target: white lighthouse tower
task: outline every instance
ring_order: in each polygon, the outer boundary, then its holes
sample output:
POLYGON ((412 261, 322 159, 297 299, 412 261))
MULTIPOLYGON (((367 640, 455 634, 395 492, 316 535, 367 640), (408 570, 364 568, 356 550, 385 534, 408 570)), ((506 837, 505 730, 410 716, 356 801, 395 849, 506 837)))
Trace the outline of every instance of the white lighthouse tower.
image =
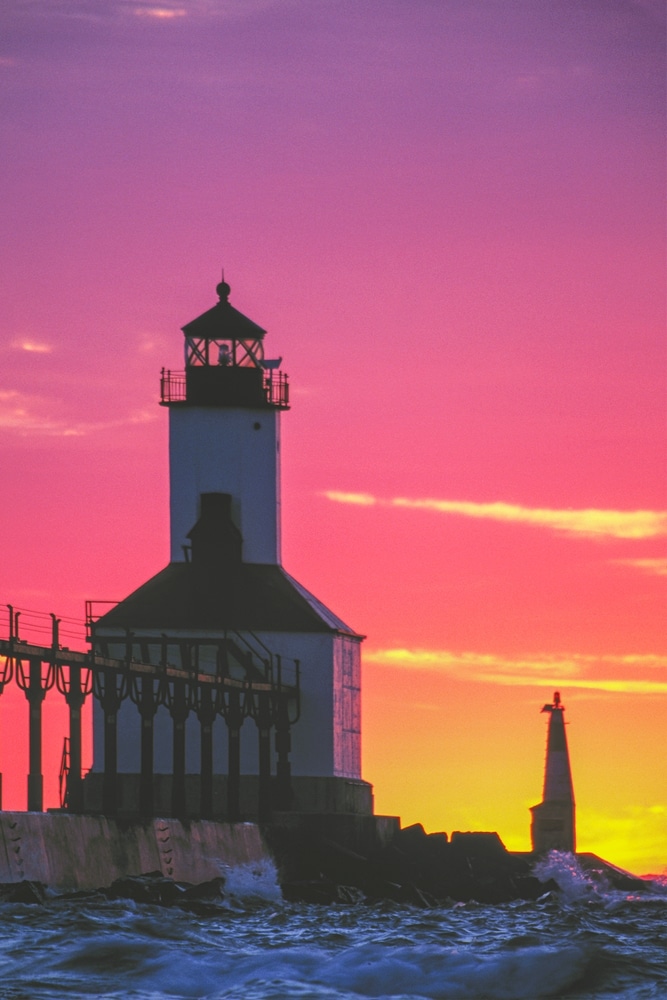
POLYGON ((184 327, 185 371, 162 370, 160 403, 169 410, 170 512, 170 563, 107 613, 90 621, 91 641, 96 654, 155 666, 154 680, 128 687, 120 675, 100 692, 94 708, 94 764, 85 784, 86 808, 126 814, 196 815, 229 819, 265 817, 271 809, 313 814, 372 814, 372 788, 361 779, 360 652, 362 638, 286 572, 280 554, 280 416, 289 407, 288 378, 264 352, 265 331, 229 304, 229 287, 224 281, 217 286, 219 302, 184 327), (213 702, 196 678, 209 674, 216 683, 213 702))
POLYGON ((532 816, 531 829, 532 848, 534 852, 543 853, 552 850, 558 850, 574 853, 576 848, 575 801, 564 720, 564 709, 559 692, 554 692, 553 703, 544 705, 541 711, 549 714, 549 720, 542 803, 530 808, 532 816))
POLYGON ((281 360, 264 359, 264 330, 239 312, 228 301, 230 286, 223 281, 216 287, 220 302, 182 328, 185 335, 185 376, 162 372, 162 400, 169 408, 171 561, 175 563, 186 558, 188 535, 199 515, 199 499, 202 494, 220 493, 232 496, 232 517, 243 537, 244 562, 262 564, 280 564, 280 411, 288 408, 288 378, 277 370, 281 360))

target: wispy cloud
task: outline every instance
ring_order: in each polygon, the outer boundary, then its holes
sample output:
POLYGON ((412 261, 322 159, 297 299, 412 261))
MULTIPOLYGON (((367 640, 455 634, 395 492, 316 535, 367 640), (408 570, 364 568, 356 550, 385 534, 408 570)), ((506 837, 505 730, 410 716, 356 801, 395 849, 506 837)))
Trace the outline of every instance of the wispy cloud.
POLYGON ((413 499, 398 497, 387 499, 376 497, 370 494, 335 491, 325 491, 323 495, 335 502, 367 506, 379 505, 433 512, 501 522, 525 524, 544 528, 571 535, 602 539, 608 538, 639 539, 652 538, 667 535, 667 512, 644 510, 625 511, 590 508, 577 510, 567 509, 534 508, 502 502, 485 503, 427 498, 413 499))
POLYGON ((636 559, 622 559, 612 561, 618 564, 625 565, 636 568, 653 575, 663 576, 667 576, 667 558, 640 558, 636 559))
POLYGON ((53 347, 49 344, 44 342, 40 342, 30 339, 20 339, 13 342, 11 346, 15 349, 29 353, 44 354, 52 353, 53 347))
POLYGON ((387 649, 370 650, 364 653, 364 661, 400 669, 442 672, 464 680, 508 686, 532 686, 545 683, 566 684, 569 689, 573 688, 630 694, 667 694, 667 655, 655 654, 553 654, 541 653, 512 658, 490 653, 433 649, 395 647, 387 649))
POLYGON ((0 430, 25 436, 83 437, 91 433, 114 428, 145 423, 156 418, 154 412, 147 410, 137 411, 117 420, 90 422, 73 420, 54 414, 50 403, 38 397, 25 394, 15 390, 0 390, 0 430))
POLYGON ((133 12, 137 16, 144 17, 148 17, 160 20, 168 20, 186 16, 187 12, 185 8, 181 7, 155 6, 154 5, 136 7, 133 12))
POLYGON ((371 506, 382 502, 370 494, 364 493, 360 493, 333 491, 325 491, 323 495, 332 501, 341 503, 365 506, 371 506))

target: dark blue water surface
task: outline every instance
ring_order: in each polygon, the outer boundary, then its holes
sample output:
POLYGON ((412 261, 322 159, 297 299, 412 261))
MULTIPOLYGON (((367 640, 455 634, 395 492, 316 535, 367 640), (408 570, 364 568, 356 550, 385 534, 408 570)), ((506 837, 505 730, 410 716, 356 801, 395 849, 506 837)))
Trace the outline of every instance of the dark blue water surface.
POLYGON ((227 871, 227 895, 215 912, 202 916, 171 908, 99 899, 49 899, 44 906, 0 903, 0 997, 25 1000, 95 997, 158 1000, 165 998, 240 998, 258 1000, 273 998, 396 998, 416 1000, 534 1000, 545 997, 663 1000, 667 995, 666 939, 667 893, 664 887, 630 894, 596 888, 571 864, 560 860, 557 876, 563 892, 549 894, 536 902, 520 901, 505 905, 457 904, 425 910, 391 904, 321 906, 283 903, 270 865, 227 871))

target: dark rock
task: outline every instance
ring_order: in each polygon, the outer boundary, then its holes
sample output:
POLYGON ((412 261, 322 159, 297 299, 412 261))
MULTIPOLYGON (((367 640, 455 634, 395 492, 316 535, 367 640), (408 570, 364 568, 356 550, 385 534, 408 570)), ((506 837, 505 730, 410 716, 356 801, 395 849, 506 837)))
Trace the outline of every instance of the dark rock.
POLYGON ((388 900, 419 906, 431 906, 450 901, 496 903, 520 899, 535 899, 549 889, 532 877, 528 860, 510 855, 496 832, 455 832, 449 841, 445 833, 427 834, 421 824, 415 824, 398 831, 392 840, 365 856, 309 828, 273 829, 271 846, 278 862, 283 893, 286 899, 317 902, 340 902, 339 889, 343 887, 355 889, 355 899, 361 892, 368 901, 388 900))
POLYGON ((284 899, 290 902, 300 902, 320 904, 345 903, 349 904, 360 902, 363 898, 363 893, 356 887, 339 885, 328 879, 323 878, 316 880, 286 882, 281 885, 282 894, 284 899))
POLYGON ((195 885, 175 881, 164 876, 159 872, 153 872, 138 876, 129 876, 118 879, 110 886, 99 891, 106 899, 130 899, 139 903, 166 906, 175 906, 201 916, 213 915, 219 911, 219 907, 224 895, 223 889, 225 882, 224 877, 217 877, 209 881, 195 885))
POLYGON ((225 879, 222 875, 209 881, 188 887, 183 891, 180 900, 187 901, 218 902, 224 898, 224 891, 225 879))
POLYGON ((18 903, 43 904, 46 898, 46 888, 41 882, 26 880, 16 883, 10 883, 0 884, 0 898, 3 902, 18 903))
POLYGON ((413 825, 403 828, 398 832, 395 838, 395 842, 401 847, 408 849, 412 846, 421 846, 427 838, 427 835, 422 824, 413 824, 413 825))
POLYGON ((108 899, 129 899, 136 902, 161 905, 172 905, 184 897, 184 893, 192 886, 184 883, 178 883, 156 872, 143 875, 122 877, 116 880, 108 888, 101 890, 108 899))
POLYGON ((507 851, 499 836, 496 832, 464 832, 456 831, 452 834, 451 845, 455 851, 460 851, 468 857, 478 857, 490 859, 507 858, 507 851))

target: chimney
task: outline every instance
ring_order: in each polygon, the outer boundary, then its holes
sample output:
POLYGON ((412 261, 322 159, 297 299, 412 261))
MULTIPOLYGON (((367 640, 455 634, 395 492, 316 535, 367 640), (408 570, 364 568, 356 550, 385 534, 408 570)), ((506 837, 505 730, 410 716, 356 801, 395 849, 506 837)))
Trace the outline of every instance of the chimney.
POLYGON ((231 507, 232 499, 231 494, 219 493, 205 493, 200 495, 200 518, 188 534, 192 546, 191 560, 198 583, 204 590, 213 591, 223 590, 231 584, 239 573, 242 561, 242 536, 232 519, 231 507))

